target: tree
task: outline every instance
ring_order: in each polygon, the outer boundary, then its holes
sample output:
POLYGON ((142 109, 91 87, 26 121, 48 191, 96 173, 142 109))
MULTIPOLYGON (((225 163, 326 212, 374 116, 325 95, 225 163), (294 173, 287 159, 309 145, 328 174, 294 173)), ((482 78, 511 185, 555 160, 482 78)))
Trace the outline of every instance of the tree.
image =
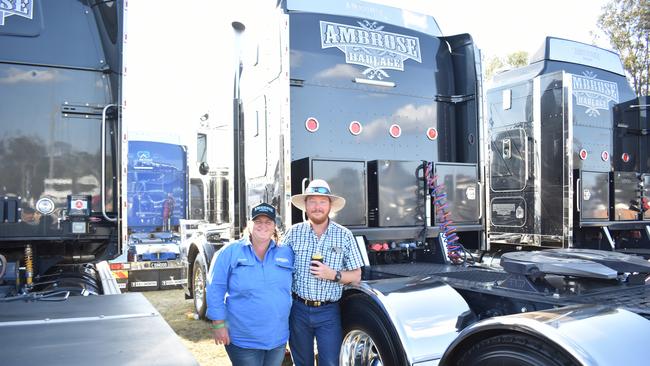
POLYGON ((648 49, 650 38, 650 3, 646 0, 612 0, 603 7, 597 23, 599 28, 608 36, 611 46, 620 54, 623 66, 628 73, 628 77, 637 96, 648 95, 649 91, 650 57, 648 49))
POLYGON ((524 51, 518 51, 510 54, 504 57, 493 56, 489 58, 486 64, 485 73, 485 80, 490 80, 496 73, 502 69, 510 69, 525 66, 528 64, 528 53, 524 51))

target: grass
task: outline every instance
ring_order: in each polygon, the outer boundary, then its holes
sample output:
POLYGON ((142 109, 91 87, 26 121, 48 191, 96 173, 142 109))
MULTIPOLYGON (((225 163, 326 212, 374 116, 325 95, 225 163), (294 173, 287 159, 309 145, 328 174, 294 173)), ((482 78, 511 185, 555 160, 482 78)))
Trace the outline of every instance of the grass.
MULTIPOLYGON (((142 292, 145 296, 159 312, 179 337, 181 341, 193 355, 201 366, 219 366, 232 365, 223 346, 215 344, 212 336, 212 332, 206 321, 193 319, 193 300, 185 300, 183 290, 179 289, 177 290, 169 290, 142 292)), ((283 366, 292 366, 291 358, 286 356, 283 366)))

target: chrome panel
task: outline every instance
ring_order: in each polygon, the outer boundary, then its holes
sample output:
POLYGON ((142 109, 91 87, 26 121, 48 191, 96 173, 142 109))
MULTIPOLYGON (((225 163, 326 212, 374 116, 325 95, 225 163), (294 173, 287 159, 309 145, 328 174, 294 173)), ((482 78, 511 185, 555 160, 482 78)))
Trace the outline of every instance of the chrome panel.
POLYGON ((602 306, 586 306, 580 305, 545 311, 532 312, 492 318, 479 322, 463 330, 446 352, 440 364, 445 364, 445 360, 465 339, 485 331, 496 330, 514 331, 529 334, 546 340, 562 348, 582 365, 624 365, 628 366, 645 365, 650 357, 650 348, 646 347, 650 334, 650 321, 630 311, 602 306))
MULTIPOLYGON (((537 76, 533 81, 533 109, 532 144, 532 148, 533 182, 534 189, 533 196, 533 206, 532 211, 526 211, 531 213, 533 222, 532 229, 534 234, 534 238, 538 239, 540 235, 544 234, 542 228, 542 190, 539 188, 542 187, 542 164, 541 153, 542 133, 541 90, 541 80, 537 76)), ((536 246, 542 243, 536 242, 536 246)))
POLYGON ((572 82, 572 75, 562 71, 563 89, 564 94, 562 100, 563 100, 564 112, 564 141, 569 142, 564 144, 565 153, 563 167, 564 167, 563 176, 563 213, 564 247, 573 247, 573 205, 574 201, 572 185, 574 180, 573 178, 574 160, 574 124, 573 122, 574 114, 572 98, 573 93, 572 82))
POLYGON ((469 306, 461 296, 452 288, 444 283, 428 277, 411 277, 405 278, 384 279, 377 281, 365 281, 357 285, 347 287, 346 292, 360 291, 372 298, 384 311, 390 321, 394 325, 400 341, 410 365, 420 362, 430 361, 439 359, 447 347, 457 336, 456 322, 459 316, 464 312, 469 310, 469 306))

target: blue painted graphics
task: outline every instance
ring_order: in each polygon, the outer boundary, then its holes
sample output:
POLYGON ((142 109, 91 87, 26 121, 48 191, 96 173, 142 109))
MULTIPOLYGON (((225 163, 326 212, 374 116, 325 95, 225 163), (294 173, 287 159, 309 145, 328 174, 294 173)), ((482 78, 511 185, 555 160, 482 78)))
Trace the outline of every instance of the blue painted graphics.
POLYGON ((186 192, 186 152, 182 146, 164 143, 141 141, 130 141, 129 145, 128 162, 128 186, 127 190, 128 210, 128 223, 129 231, 134 233, 170 231, 179 224, 179 219, 184 219, 187 205, 186 192))

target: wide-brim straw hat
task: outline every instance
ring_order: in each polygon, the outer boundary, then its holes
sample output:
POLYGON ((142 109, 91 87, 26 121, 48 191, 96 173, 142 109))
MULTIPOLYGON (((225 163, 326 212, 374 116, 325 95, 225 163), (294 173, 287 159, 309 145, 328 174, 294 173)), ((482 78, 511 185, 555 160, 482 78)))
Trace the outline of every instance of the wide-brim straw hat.
POLYGON ((344 198, 332 194, 328 183, 321 179, 315 179, 309 183, 309 184, 302 194, 298 194, 291 197, 292 204, 301 210, 305 212, 305 201, 308 196, 320 196, 329 197, 331 204, 331 211, 332 213, 340 211, 344 207, 346 202, 344 198))

